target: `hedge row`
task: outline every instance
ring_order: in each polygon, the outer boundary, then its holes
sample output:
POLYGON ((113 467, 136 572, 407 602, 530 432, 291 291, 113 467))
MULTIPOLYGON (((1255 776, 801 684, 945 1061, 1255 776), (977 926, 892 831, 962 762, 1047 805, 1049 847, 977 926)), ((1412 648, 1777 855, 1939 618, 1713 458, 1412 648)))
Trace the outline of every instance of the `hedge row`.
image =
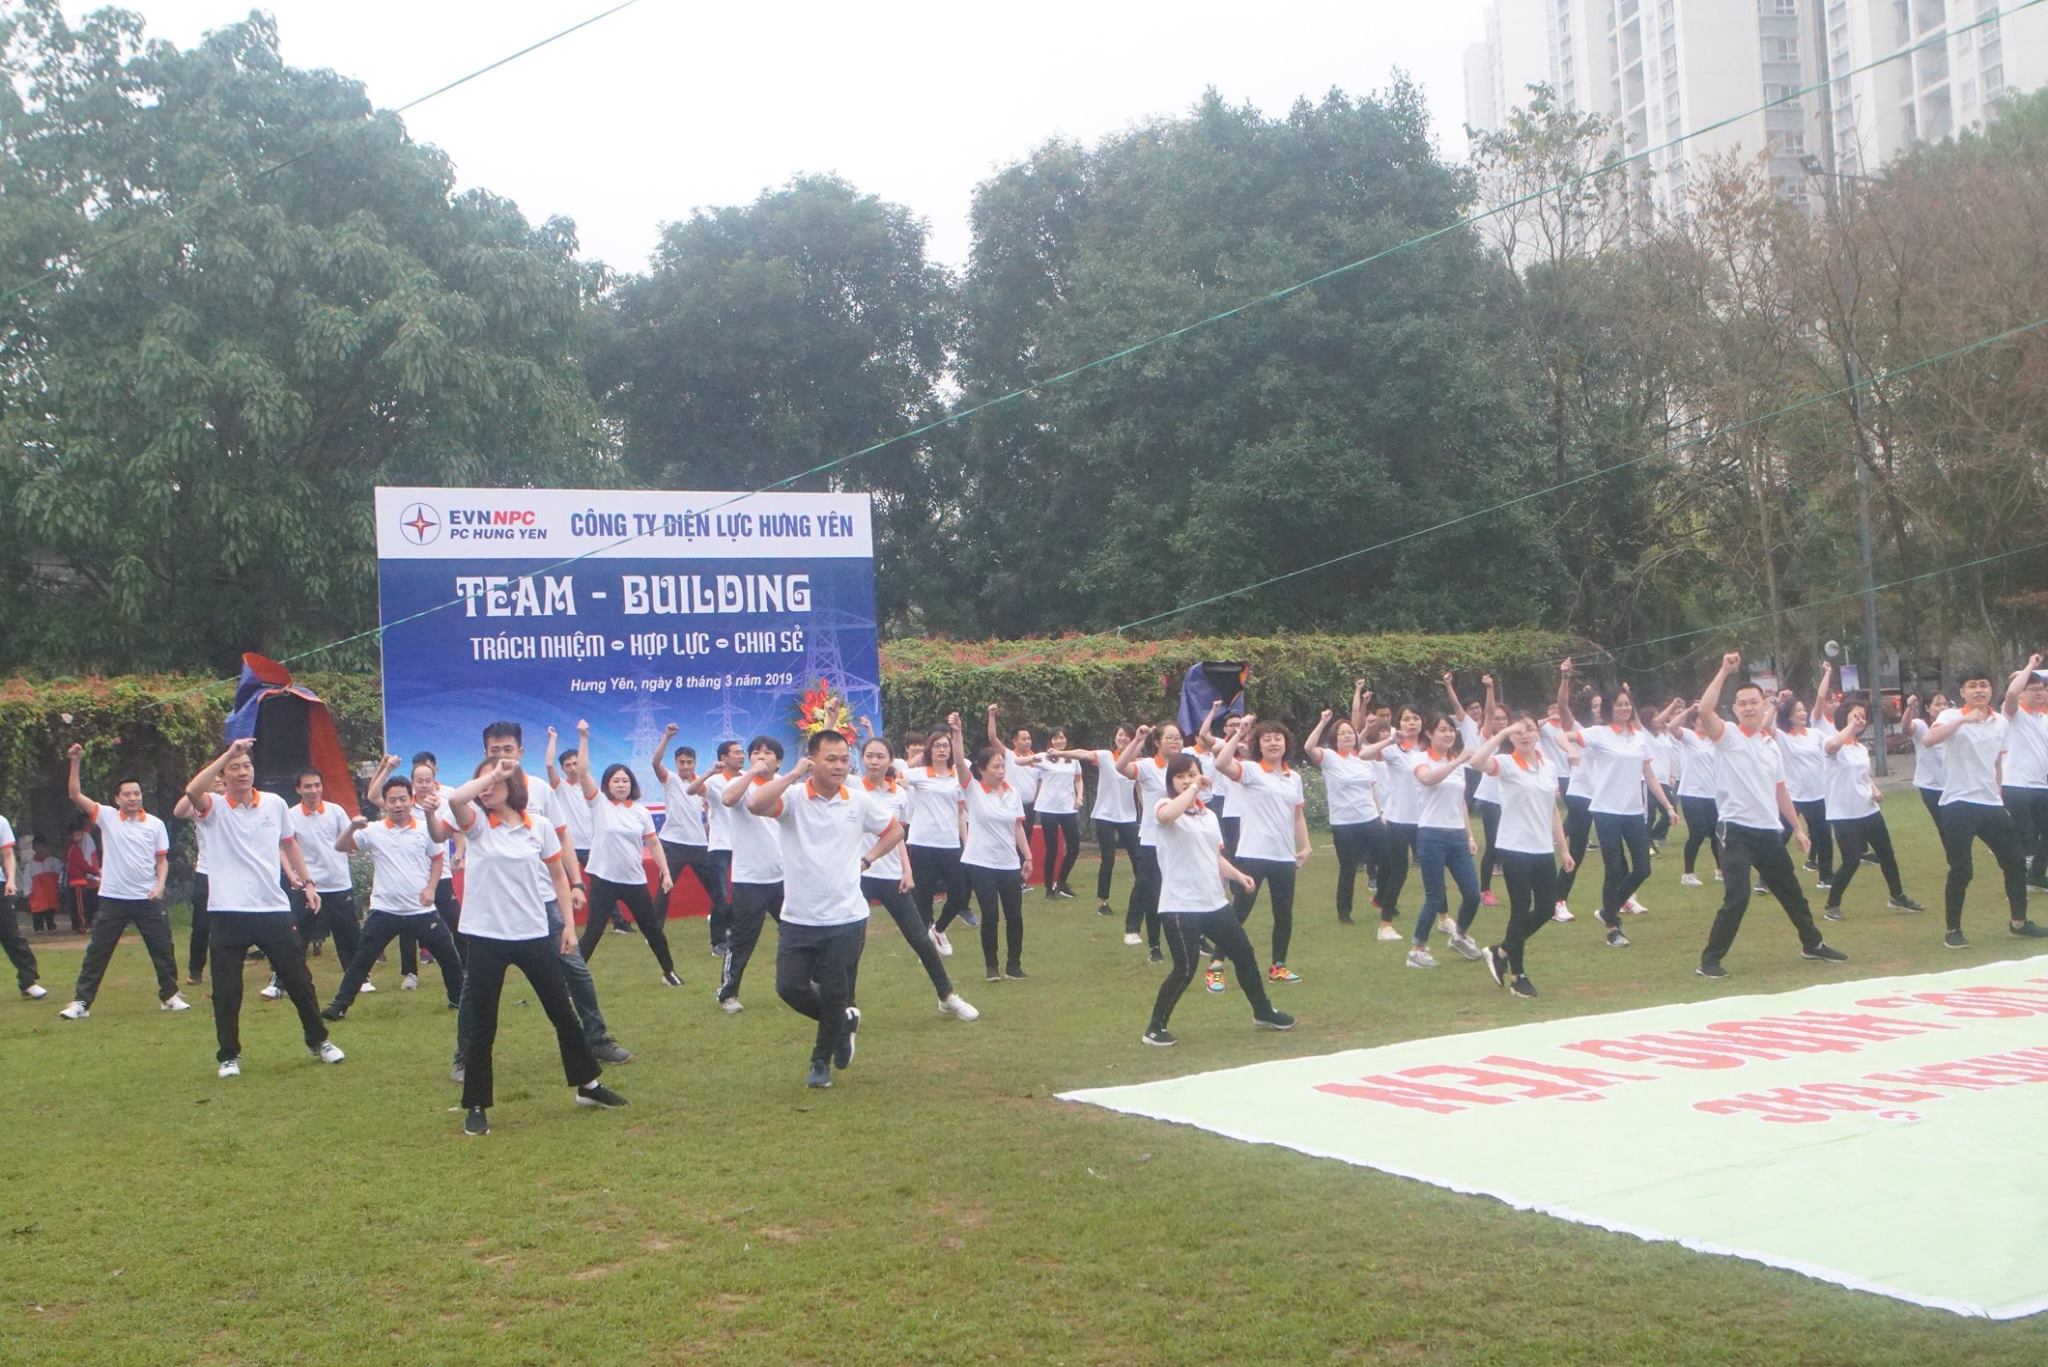
MULTIPOLYGON (((1324 707, 1345 707, 1354 677, 1365 676, 1381 700, 1436 703, 1444 670, 1457 671, 1463 689, 1476 689, 1478 674, 1491 670, 1512 698, 1539 701, 1555 683, 1551 663, 1572 649, 1569 638, 1543 631, 1519 630, 1467 635, 1386 634, 1373 636, 1205 637, 1150 641, 1090 639, 968 643, 916 640, 890 641, 882 650, 885 717, 892 729, 937 724, 950 709, 973 716, 994 701, 1007 722, 1070 728, 1077 743, 1105 739, 1119 720, 1171 715, 1185 668, 1199 660, 1243 660, 1250 666, 1250 704, 1263 715, 1308 722, 1324 707)), ((176 676, 126 676, 114 679, 0 680, 0 810, 20 824, 32 807, 49 808, 53 783, 61 789, 62 753, 74 739, 84 743, 87 791, 103 792, 116 775, 141 777, 152 804, 166 806, 186 780, 217 751, 233 683, 176 676)), ((375 676, 311 673, 297 678, 328 701, 350 755, 368 758, 382 747, 380 688, 375 676)))

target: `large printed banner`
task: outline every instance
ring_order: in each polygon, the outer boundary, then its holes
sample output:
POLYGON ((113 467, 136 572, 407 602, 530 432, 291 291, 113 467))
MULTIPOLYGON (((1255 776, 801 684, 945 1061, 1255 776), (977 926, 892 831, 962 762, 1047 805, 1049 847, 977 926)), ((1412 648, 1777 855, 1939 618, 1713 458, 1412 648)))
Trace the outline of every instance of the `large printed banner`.
POLYGON ((519 721, 526 731, 530 772, 540 773, 546 726, 558 727, 562 748, 573 747, 578 718, 591 722, 593 763, 629 762, 647 788, 653 750, 670 721, 708 767, 718 741, 772 733, 796 754, 801 709, 821 705, 881 724, 870 514, 867 496, 501 489, 380 488, 376 491, 386 744, 391 753, 436 752, 450 773, 465 775, 481 753, 481 729, 498 718, 519 721))
POLYGON ((1606 1229, 1785 1268, 1842 1285, 1959 1313, 2009 1319, 2048 1309, 2048 1188, 2034 1173, 2048 1107, 2048 1064, 2048 960, 2008 962, 1935 975, 1841 983, 1766 997, 1726 998, 1423 1040, 1122 1087, 1071 1092, 1064 1099, 1191 1125, 1233 1138, 1346 1161, 1606 1229))

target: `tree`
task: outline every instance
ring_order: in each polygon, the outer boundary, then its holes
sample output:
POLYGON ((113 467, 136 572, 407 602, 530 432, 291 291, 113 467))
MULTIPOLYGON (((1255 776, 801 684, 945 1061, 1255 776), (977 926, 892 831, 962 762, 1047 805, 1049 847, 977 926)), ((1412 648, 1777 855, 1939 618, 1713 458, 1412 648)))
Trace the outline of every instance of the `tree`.
POLYGON ((0 301, 0 477, 1 573, 32 594, 30 611, 0 617, 0 651, 56 664, 223 666, 250 645, 277 653, 359 631, 375 622, 371 490, 377 483, 578 483, 605 477, 579 358, 582 279, 570 223, 529 226, 510 203, 478 191, 455 196, 446 158, 409 140, 399 120, 373 110, 358 83, 284 65, 271 20, 258 14, 185 50, 144 38, 138 17, 107 10, 71 27, 54 0, 27 0, 0 21, 0 267, 15 290, 0 301))

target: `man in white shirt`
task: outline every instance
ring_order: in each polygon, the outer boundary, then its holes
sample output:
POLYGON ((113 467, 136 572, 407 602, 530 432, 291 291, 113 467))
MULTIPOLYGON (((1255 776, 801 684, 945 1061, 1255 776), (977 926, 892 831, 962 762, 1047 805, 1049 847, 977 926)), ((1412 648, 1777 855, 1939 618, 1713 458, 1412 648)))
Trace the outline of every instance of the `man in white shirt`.
POLYGON ((161 819, 144 811, 141 781, 128 777, 117 782, 116 808, 105 807, 83 794, 80 782, 81 744, 69 746, 68 789, 70 799, 96 828, 102 851, 99 909, 71 1002, 59 1015, 64 1020, 86 1019, 112 954, 126 926, 133 924, 143 940, 156 973, 161 1010, 178 1012, 191 1009, 178 990, 175 948, 162 902, 168 863, 168 830, 161 819))
POLYGON ((19 927, 14 906, 15 897, 23 895, 32 875, 23 873, 18 864, 15 833, 5 817, 0 815, 0 943, 17 974, 18 989, 24 998, 34 1000, 47 996, 47 990, 40 986, 37 961, 19 927))
POLYGON ((756 786, 746 801, 750 813, 775 822, 783 850, 784 895, 776 967, 776 993, 795 1010, 819 1022, 805 1085, 829 1088, 832 1067, 847 1068, 854 1057, 859 1011, 851 1005, 852 983, 864 944, 869 908, 860 886, 861 874, 903 840, 904 828, 884 805, 847 786, 852 750, 844 734, 823 730, 809 738, 806 755, 787 774, 756 786))
POLYGON ((377 822, 358 815, 335 841, 335 849, 343 854, 360 850, 371 854, 374 866, 368 916, 357 951, 348 963, 334 998, 321 1015, 331 1021, 343 1019, 377 959, 391 941, 407 928, 426 946, 441 969, 449 1007, 459 1008, 464 973, 451 936, 436 914, 436 896, 445 858, 443 849, 412 809, 413 791, 410 780, 396 775, 384 779, 379 796, 383 814, 377 822))
POLYGON ((1721 962, 1733 944, 1752 894, 1752 871, 1780 902, 1798 934, 1803 959, 1845 963, 1849 956, 1824 943, 1785 845, 1787 829, 1794 832, 1803 851, 1810 847, 1782 778, 1782 759, 1768 728, 1770 705, 1759 686, 1746 681, 1736 688, 1733 705, 1738 725, 1729 728, 1717 712, 1722 692, 1742 661, 1738 653, 1730 652, 1698 702, 1697 732, 1713 747, 1718 761, 1717 804, 1722 825, 1724 900, 1711 929, 1697 972, 1713 980, 1729 976, 1721 962))
POLYGON ((339 961, 345 966, 354 959, 360 939, 360 919, 355 903, 350 862, 334 847, 339 835, 349 828, 351 816, 338 804, 325 801, 323 776, 319 770, 307 766, 297 773, 293 787, 300 800, 288 812, 301 857, 312 876, 312 888, 320 895, 312 901, 295 892, 292 907, 302 936, 310 946, 332 936, 339 961))
MULTIPOLYGON (((665 811, 659 842, 671 879, 679 879, 682 869, 688 867, 706 894, 709 905, 709 935, 713 953, 722 953, 729 929, 730 907, 725 886, 730 860, 729 847, 722 861, 710 848, 709 814, 705 794, 709 785, 696 773, 696 750, 681 745, 673 751, 674 771, 665 766, 663 752, 680 730, 671 722, 656 747, 652 764, 654 775, 662 787, 665 811)), ((726 814, 721 806, 718 813, 722 819, 726 814)))
MULTIPOLYGON (((559 733, 550 726, 547 730, 546 773, 551 792, 551 805, 563 834, 559 837, 565 847, 573 850, 580 870, 588 866, 594 831, 591 805, 582 788, 582 760, 576 748, 558 751, 559 733)), ((613 908, 610 929, 633 934, 636 929, 628 920, 622 904, 613 908)))
POLYGON ((2038 665, 2042 657, 2037 654, 2010 679, 2001 707, 2009 728, 2002 774, 2002 796, 2018 830, 2022 851, 2029 861, 2028 886, 2037 891, 2048 891, 2048 685, 2038 665))
POLYGON ((753 811, 747 800, 754 790, 774 780, 784 755, 782 744, 771 736, 756 736, 747 746, 748 774, 726 782, 718 800, 727 815, 732 846, 732 920, 717 1001, 727 1015, 742 1011, 740 992, 745 971, 768 919, 780 923, 785 891, 780 837, 771 819, 753 811))
MULTIPOLYGON (((1944 758, 1944 784, 1939 801, 1939 828, 1949 866, 1945 892, 1945 947, 1960 949, 1969 944, 1960 926, 1963 904, 1974 874, 1972 848, 1981 839, 1994 855, 2003 877, 2011 935, 2027 938, 2048 937, 2048 931, 2027 919, 2025 859, 2020 830, 2004 803, 2002 774, 2010 743, 2011 721, 1993 706, 1993 682, 1987 670, 1966 671, 1957 693, 1962 706, 1949 708, 1928 727, 1921 740, 1930 749, 1938 747, 1944 758)), ((2008 687, 2008 703, 2015 703, 2026 676, 2041 666, 2042 657, 2036 654, 2008 687)))

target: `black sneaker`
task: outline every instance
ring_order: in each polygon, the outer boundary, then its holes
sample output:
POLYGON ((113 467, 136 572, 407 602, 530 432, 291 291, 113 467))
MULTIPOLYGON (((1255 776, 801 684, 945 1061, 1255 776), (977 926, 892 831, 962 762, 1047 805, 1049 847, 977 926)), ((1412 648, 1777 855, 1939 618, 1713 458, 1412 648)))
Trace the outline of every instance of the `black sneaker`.
POLYGON ((1348 914, 1340 914, 1338 918, 1339 924, 1348 926, 1355 924, 1354 918, 1348 914))
POLYGON ((1490 975, 1498 986, 1505 986, 1512 975, 1505 952, 1500 946, 1491 946, 1485 950, 1485 961, 1490 975))
POLYGON ((1606 943, 1608 947, 1617 948, 1630 947, 1630 942, 1624 933, 1618 927, 1607 930, 1606 943))
POLYGON ((1148 1029, 1142 1037, 1142 1041, 1150 1046, 1169 1047, 1177 1044, 1177 1038, 1164 1028, 1154 1027, 1148 1029))
POLYGON ((830 1088, 833 1084, 829 1061, 823 1059, 812 1059, 805 1082, 807 1088, 830 1088))
POLYGON ((1066 884, 1057 884, 1053 890, 1055 896, 1063 900, 1076 900, 1076 895, 1066 884))
POLYGON ((593 1053, 600 1062, 611 1064, 624 1064, 632 1061, 633 1054, 615 1041, 608 1039, 593 1047, 593 1053))
POLYGON ((1696 975, 1711 979, 1726 979, 1729 975, 1727 970, 1718 963, 1703 963, 1696 967, 1696 975))
POLYGON ((2009 924, 2008 928, 2011 935, 2023 938, 2041 938, 2048 937, 2048 929, 2027 919, 2016 925, 2009 924))
POLYGON ((322 1019, 331 1022, 343 1021, 346 1017, 346 1010, 330 1004, 319 1012, 322 1019))
POLYGON ((1010 979, 1019 980, 1025 980, 1028 976, 1020 965, 1013 965, 1006 967, 1004 976, 1010 979))
POLYGON ((1947 930, 1943 942, 1945 947, 1951 949, 1961 949, 1969 947, 1969 943, 1961 930, 1947 930))
POLYGON ((1148 956, 1148 963, 1156 964, 1164 962, 1164 956, 1161 950, 1156 946, 1152 946, 1149 951, 1148 956))
POLYGON ((958 918, 971 928, 978 928, 980 923, 977 915, 972 909, 963 909, 960 913, 958 918))
POLYGON ((1106 902, 1099 902, 1095 912, 1100 916, 1107 917, 1113 915, 1112 907, 1106 902))
POLYGON ((684 980, 672 970, 664 972, 663 979, 665 985, 671 987, 684 987, 684 980))
POLYGON ((623 1108, 629 1104, 627 1099, 596 1081, 581 1085, 577 1090, 575 1100, 579 1106, 591 1106, 609 1109, 623 1108))
POLYGON ((847 1007, 846 1012, 846 1027, 834 1052, 832 1062, 838 1069, 843 1070, 850 1066, 856 1052, 856 1035, 861 1019, 861 1013, 857 1007, 847 1007))
POLYGON ((466 1113, 463 1124, 463 1134, 468 1137, 483 1137, 491 1133, 486 1110, 482 1107, 472 1107, 466 1113))
POLYGON ((1822 942, 1811 948, 1802 948, 1801 957, 1808 960, 1841 963, 1850 961, 1848 955, 1822 942))
POLYGON ((1285 1012, 1272 1011, 1263 1015, 1255 1015, 1255 1023, 1262 1028, 1282 1032, 1293 1029, 1296 1022, 1295 1017, 1285 1012))
POLYGON ((1843 912, 1839 906, 1828 906, 1823 909, 1823 919, 1834 921, 1843 921, 1843 912))
POLYGON ((1512 979, 1509 988, 1513 995, 1525 998, 1535 998, 1538 994, 1536 989, 1527 977, 1518 975, 1512 979))
POLYGON ((1910 912, 1924 912, 1925 905, 1908 895, 1902 894, 1888 899, 1888 905, 1894 909, 1910 912))
POLYGON ((723 942, 711 944, 710 949, 711 957, 723 959, 729 953, 727 944, 723 942))
POLYGON ((460 1061, 453 1063, 450 1074, 451 1083, 460 1084, 464 1083, 466 1079, 465 1065, 460 1061))

